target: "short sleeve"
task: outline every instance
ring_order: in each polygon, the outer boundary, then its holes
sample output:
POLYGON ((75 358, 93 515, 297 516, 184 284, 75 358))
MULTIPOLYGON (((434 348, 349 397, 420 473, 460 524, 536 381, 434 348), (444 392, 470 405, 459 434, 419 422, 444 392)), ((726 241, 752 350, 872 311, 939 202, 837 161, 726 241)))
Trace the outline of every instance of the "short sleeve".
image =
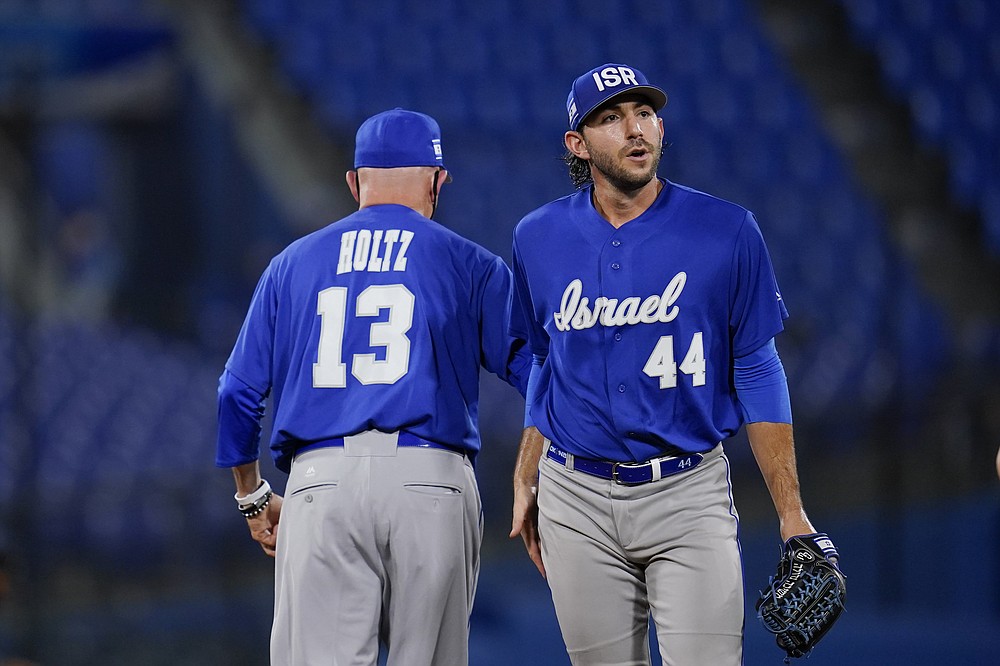
POLYGON ((271 388, 272 380, 271 373, 274 342, 275 320, 277 308, 277 292, 274 281, 274 262, 272 262, 261 276, 253 296, 244 322, 226 366, 229 371, 248 385, 262 394, 267 394, 271 388))
POLYGON ((730 331, 734 356, 741 356, 751 352, 784 329, 783 320, 789 317, 774 274, 772 263, 760 229, 752 213, 748 212, 738 234, 734 248, 730 288, 730 331))
POLYGON ((482 363, 485 368, 518 389, 521 394, 525 393, 530 361, 530 356, 522 348, 524 338, 511 335, 510 330, 509 319, 512 308, 512 275, 510 270, 500 257, 494 257, 489 264, 483 279, 483 285, 480 296, 480 308, 482 363))
POLYGON ((527 340, 531 353, 538 356, 544 357, 548 355, 549 342, 548 335, 534 313, 534 307, 521 254, 518 248, 516 233, 513 244, 513 264, 514 290, 510 320, 510 332, 512 336, 527 340))

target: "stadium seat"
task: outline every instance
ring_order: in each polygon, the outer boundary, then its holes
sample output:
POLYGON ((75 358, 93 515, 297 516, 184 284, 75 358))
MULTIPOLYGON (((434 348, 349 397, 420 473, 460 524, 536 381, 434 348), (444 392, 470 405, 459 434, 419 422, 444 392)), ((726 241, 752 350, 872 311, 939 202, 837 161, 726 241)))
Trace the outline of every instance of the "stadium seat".
POLYGON ((886 81, 897 96, 909 104, 921 142, 948 157, 953 195, 960 205, 979 209, 984 219, 984 237, 989 238, 988 213, 982 205, 984 192, 1000 181, 996 157, 1000 149, 1000 135, 997 131, 1000 97, 1000 5, 984 2, 951 2, 947 0, 869 0, 842 0, 859 40, 875 47, 886 81))

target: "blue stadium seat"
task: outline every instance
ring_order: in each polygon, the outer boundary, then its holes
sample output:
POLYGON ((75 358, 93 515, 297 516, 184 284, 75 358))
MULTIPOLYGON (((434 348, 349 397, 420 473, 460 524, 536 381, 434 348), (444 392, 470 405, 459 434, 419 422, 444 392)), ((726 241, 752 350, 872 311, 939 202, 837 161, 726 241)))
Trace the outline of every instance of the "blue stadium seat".
POLYGON ((911 86, 913 81, 920 80, 929 71, 930 65, 926 53, 920 44, 924 38, 897 30, 889 31, 878 38, 877 45, 877 52, 882 69, 888 80, 889 84, 898 90, 905 90, 911 86))
POLYGON ((699 32, 724 31, 728 29, 737 29, 746 27, 744 7, 744 3, 727 0, 685 0, 689 10, 689 15, 699 32), (741 26, 740 19, 744 19, 741 26))
POLYGON ((491 39, 494 57, 497 69, 489 72, 489 76, 509 77, 514 80, 527 82, 538 78, 559 76, 567 90, 571 79, 564 73, 554 70, 546 65, 552 59, 549 51, 548 30, 528 23, 519 28, 514 25, 503 25, 492 34, 491 39))
POLYGON ((421 80, 432 76, 435 70, 434 50, 432 46, 432 38, 439 35, 431 26, 421 26, 414 24, 403 24, 391 23, 381 33, 378 40, 382 47, 380 64, 389 78, 399 81, 416 77, 421 80))
POLYGON ((951 191, 958 202, 967 208, 971 208, 977 203, 978 193, 982 191, 980 181, 989 178, 981 170, 985 162, 986 151, 984 146, 969 137, 955 137, 948 146, 948 156, 951 167, 950 176, 951 191))
POLYGON ((494 131, 506 130, 510 128, 521 124, 521 120, 525 115, 519 88, 512 82, 501 80, 487 80, 478 82, 470 92, 471 107, 470 112, 473 119, 483 127, 490 128, 494 131))
POLYGON ((535 0, 510 0, 510 12, 503 18, 512 25, 517 24, 524 29, 540 25, 558 29, 561 22, 573 16, 575 12, 571 0, 550 0, 542 3, 535 0))
POLYGON ((310 93, 322 85, 324 79, 328 74, 326 59, 326 34, 320 25, 307 23, 303 24, 296 23, 286 27, 282 34, 282 48, 281 61, 284 70, 295 85, 304 92, 310 93))
POLYGON ((903 27, 912 32, 920 32, 928 34, 941 22, 941 0, 894 0, 898 5, 897 15, 903 27))
MULTIPOLYGON (((647 40, 639 40, 629 31, 622 30, 620 31, 612 31, 606 35, 607 44, 606 48, 609 61, 633 64, 649 76, 653 76, 654 68, 664 65, 660 61, 661 56, 655 43, 647 40)), ((664 82, 664 85, 669 87, 669 82, 664 82)), ((568 89, 568 81, 564 86, 568 89)))
MULTIPOLYGON (((492 60, 487 30, 471 24, 467 29, 456 31, 435 43, 435 57, 429 68, 429 72, 446 71, 457 77, 480 77, 482 73, 491 70, 492 60)), ((442 78, 438 75, 435 79, 442 78)))
POLYGON ((462 3, 457 0, 437 0, 433 3, 429 3, 422 0, 401 0, 399 10, 401 15, 406 17, 407 22, 423 25, 434 31, 435 38, 442 37, 446 39, 459 36, 454 33, 453 26, 456 18, 460 13, 462 3))
POLYGON ((930 43, 931 63, 934 69, 934 78, 939 81, 957 84, 972 76, 976 68, 971 46, 964 40, 963 36, 951 29, 945 27, 937 29, 930 37, 930 43))
MULTIPOLYGON (((577 72, 581 73, 609 60, 609 55, 598 45, 602 44, 600 27, 572 20, 566 20, 552 28, 545 37, 552 59, 548 61, 555 71, 577 72)), ((573 77, 571 75, 563 85, 568 89, 573 77)))
POLYGON ((748 100, 741 96, 742 91, 738 90, 735 83, 728 79, 723 78, 714 80, 708 79, 700 85, 697 91, 697 105, 696 114, 708 127, 716 132, 724 128, 730 128, 740 125, 746 117, 744 110, 749 107, 748 100))
POLYGON ((570 82, 555 81, 547 79, 532 79, 519 86, 523 104, 523 119, 532 126, 539 127, 551 128, 549 145, 562 145, 562 133, 557 130, 568 127, 565 106, 570 82))
POLYGON ((756 80, 769 63, 769 59, 765 44, 757 35, 747 31, 728 31, 721 34, 719 41, 720 57, 724 67, 730 77, 739 80, 751 79, 756 80))
POLYGON ((662 40, 661 46, 664 60, 670 72, 692 80, 703 80, 705 72, 717 72, 717 62, 711 46, 698 31, 690 30, 670 30, 658 38, 662 40))
POLYGON ((445 154, 445 163, 451 168, 451 156, 457 153, 453 134, 474 123, 474 102, 472 92, 476 86, 476 78, 471 76, 467 78, 452 80, 436 77, 423 83, 419 88, 419 97, 416 110, 427 113, 437 119, 442 129, 442 138, 445 154))
POLYGON ((366 77, 371 75, 371 70, 379 62, 382 36, 374 30, 357 30, 350 22, 342 21, 327 26, 329 32, 326 44, 326 64, 331 78, 338 79, 346 75, 366 77))
POLYGON ((664 160, 673 179, 698 189, 710 190, 717 174, 721 169, 723 156, 718 153, 718 145, 709 132, 690 126, 670 139, 672 145, 665 154, 664 160))
POLYGON ((293 17, 292 3, 288 0, 246 0, 243 14, 249 26, 262 38, 268 40, 274 40, 279 37, 293 17))
POLYGON ((897 95, 909 103, 920 140, 927 146, 938 149, 949 158, 952 194, 961 205, 979 209, 984 218, 984 237, 989 235, 982 193, 1000 180, 995 158, 1000 149, 1000 135, 997 131, 1000 99, 1000 8, 997 4, 977 1, 917 0, 906 2, 899 0, 842 0, 855 29, 863 41, 876 45, 884 75, 897 95))
POLYGON ((971 81, 963 87, 962 111, 960 115, 961 125, 957 130, 963 134, 977 135, 981 141, 996 143, 995 139, 1000 133, 1000 78, 992 81, 985 77, 971 81))
POLYGON ((347 0, 339 6, 345 25, 360 26, 366 26, 370 32, 378 35, 383 27, 391 23, 397 22, 402 18, 398 16, 399 3, 394 0, 347 0))
POLYGON ((881 34, 888 28, 898 24, 894 3, 869 0, 841 0, 847 10, 854 29, 859 37, 870 40, 871 36, 881 34))

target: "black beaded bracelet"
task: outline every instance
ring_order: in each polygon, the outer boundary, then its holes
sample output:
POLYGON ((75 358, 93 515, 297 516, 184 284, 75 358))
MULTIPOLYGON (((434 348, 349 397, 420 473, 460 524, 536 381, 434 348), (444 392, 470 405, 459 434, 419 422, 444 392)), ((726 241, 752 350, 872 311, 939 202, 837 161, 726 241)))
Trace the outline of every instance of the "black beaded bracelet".
POLYGON ((273 493, 269 490, 264 496, 249 506, 238 508, 245 518, 251 518, 256 516, 263 512, 270 502, 273 493))

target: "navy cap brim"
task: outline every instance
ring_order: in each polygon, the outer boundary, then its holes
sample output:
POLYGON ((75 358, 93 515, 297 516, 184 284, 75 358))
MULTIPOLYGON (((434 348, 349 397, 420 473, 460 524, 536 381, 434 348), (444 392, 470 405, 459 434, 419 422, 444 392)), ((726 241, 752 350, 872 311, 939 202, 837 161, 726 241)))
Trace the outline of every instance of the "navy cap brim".
POLYGON ((648 85, 636 85, 623 90, 619 90, 615 91, 601 99, 580 115, 579 119, 572 129, 577 130, 595 110, 607 104, 613 99, 617 97, 630 94, 634 94, 648 97, 655 111, 658 112, 667 104, 668 98, 666 93, 661 89, 657 87, 648 85))

